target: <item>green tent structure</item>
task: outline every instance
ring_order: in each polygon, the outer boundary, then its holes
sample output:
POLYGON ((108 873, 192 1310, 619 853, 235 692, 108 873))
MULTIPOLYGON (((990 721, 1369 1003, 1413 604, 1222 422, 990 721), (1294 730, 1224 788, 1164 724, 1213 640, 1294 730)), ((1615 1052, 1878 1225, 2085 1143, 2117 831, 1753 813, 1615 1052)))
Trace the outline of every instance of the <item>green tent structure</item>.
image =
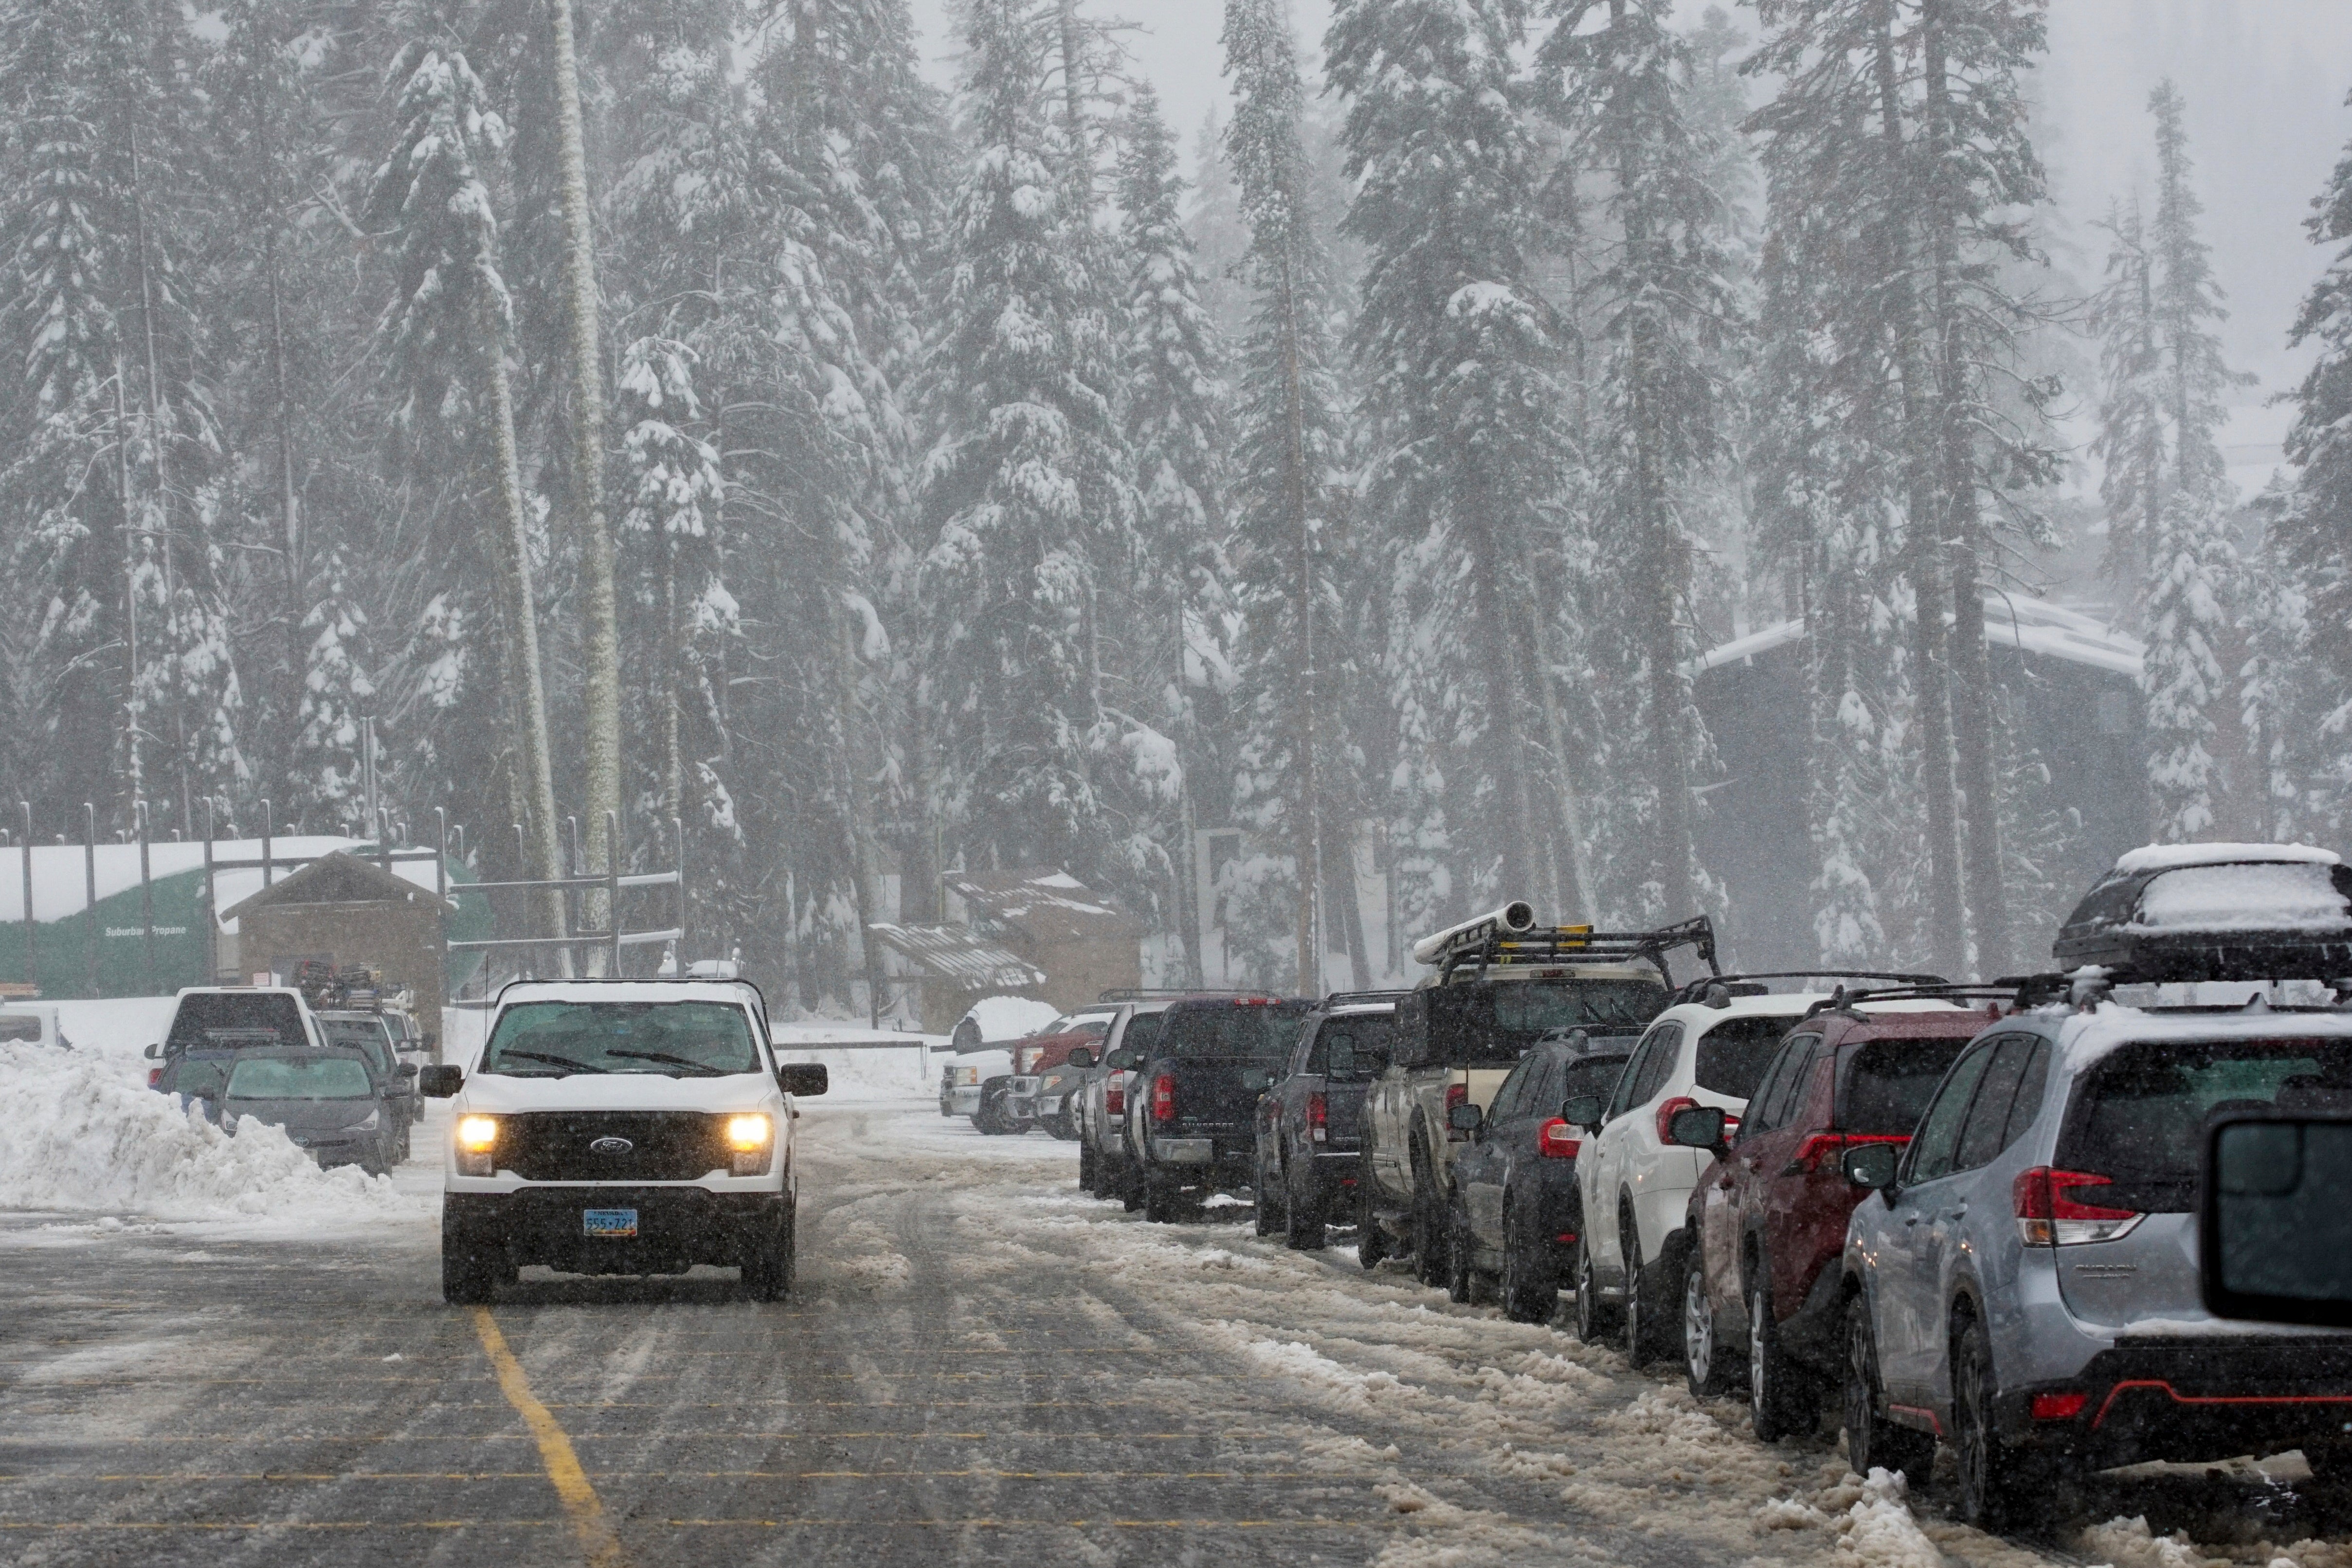
MULTIPOLYGON (((324 835, 299 835, 273 839, 44 845, 0 847, 0 980, 31 985, 47 1000, 169 995, 182 987, 245 980, 238 965, 236 922, 217 923, 214 912, 225 911, 325 855, 340 851, 380 862, 419 887, 446 893, 456 905, 444 932, 451 942, 484 940, 493 935, 494 919, 487 897, 456 897, 475 877, 456 861, 428 848, 387 848, 367 841, 324 835)), ((482 965, 481 950, 450 952, 446 976, 450 995, 482 965)))

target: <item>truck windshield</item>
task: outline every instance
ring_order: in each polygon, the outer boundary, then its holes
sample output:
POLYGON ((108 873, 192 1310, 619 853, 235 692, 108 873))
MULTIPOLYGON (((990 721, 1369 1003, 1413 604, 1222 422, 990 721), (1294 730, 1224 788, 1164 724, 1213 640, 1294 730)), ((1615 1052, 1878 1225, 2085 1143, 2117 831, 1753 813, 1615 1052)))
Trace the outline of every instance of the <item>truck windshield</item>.
POLYGON ((480 1071, 520 1077, 560 1077, 580 1072, 711 1076, 759 1071, 759 1057, 743 1009, 721 1002, 520 1002, 502 1011, 484 1052, 480 1071))
POLYGON ((372 1094, 371 1078, 363 1062, 350 1057, 250 1055, 238 1059, 227 1078, 226 1097, 240 1100, 319 1100, 365 1099, 372 1094))
POLYGON ((1217 1004, 1172 1010, 1166 1014, 1157 1053, 1182 1058, 1232 1058, 1275 1061, 1287 1056, 1313 1004, 1298 1001, 1270 1004, 1217 1004))

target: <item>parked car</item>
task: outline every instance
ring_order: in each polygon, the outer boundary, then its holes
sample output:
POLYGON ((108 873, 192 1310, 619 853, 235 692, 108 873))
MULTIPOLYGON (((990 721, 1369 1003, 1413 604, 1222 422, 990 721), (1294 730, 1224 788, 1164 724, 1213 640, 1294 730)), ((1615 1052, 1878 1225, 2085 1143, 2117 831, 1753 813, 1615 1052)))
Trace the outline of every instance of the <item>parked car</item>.
POLYGON ((1726 1148, 1720 1110, 1685 1111, 1669 1122, 1671 1140, 1716 1153, 1688 1200, 1686 1264, 1682 1312, 1685 1371, 1693 1394, 1710 1396, 1729 1391, 1745 1372, 1757 1436, 1766 1441, 1817 1425, 1822 1398, 1838 1388, 1844 1348, 1842 1269, 1848 1218, 1862 1196, 1845 1178, 1839 1163, 1844 1149, 1873 1143, 1904 1145, 1947 1069, 1988 1019, 1975 995, 1953 989, 1936 994, 1866 990, 1840 995, 1795 1026, 1762 1075, 1732 1145, 1726 1148))
POLYGON ((2153 1459, 2197 1461, 2300 1448, 2324 1492, 2352 1488, 2352 1334, 2215 1320, 2202 1304, 2195 1204, 2205 1129, 2216 1117, 2352 1112, 2352 1016, 2336 1007, 2328 983, 2345 974, 2352 897, 2322 852, 2298 851, 2251 873, 2243 846, 2202 846, 2237 863, 2203 864, 2189 846, 2145 852, 2167 872, 2227 870, 2171 889, 2151 874, 2120 913, 2093 909, 2116 942, 2101 967, 2055 982, 2062 1004, 2029 1008, 1989 1026, 1945 1075, 1906 1149, 1864 1145, 1842 1156, 1848 1177, 1871 1192, 1853 1212, 1843 1261, 1848 1292, 1843 1412, 1852 1462, 1924 1473, 1938 1439, 1956 1449, 1960 1517, 1992 1528, 2024 1518, 2057 1485, 2085 1470, 2153 1459), (2178 1006, 2158 983, 2200 982, 2193 1006, 2178 1006), (2216 1004, 2221 986, 2246 1001, 2216 1004))
POLYGON ((205 1100, 208 1114, 217 1114, 217 1101, 226 1076, 226 1062, 244 1051, 258 1049, 321 1049, 326 1040, 300 992, 291 988, 185 988, 178 993, 173 1018, 163 1040, 146 1047, 145 1057, 158 1064, 149 1070, 149 1087, 180 1095, 184 1106, 193 1099, 205 1100))
POLYGON ((56 1005, 33 1002, 9 1002, 0 1005, 0 1044, 18 1043, 68 1051, 74 1048, 60 1029, 58 1010, 56 1005))
POLYGON ((1524 1051, 1550 1031, 1563 1028, 1639 1029, 1668 1004, 1674 986, 1665 954, 1675 946, 1694 946, 1713 970, 1713 936, 1705 918, 1654 933, 1597 933, 1582 927, 1538 928, 1523 903, 1423 940, 1414 954, 1437 972, 1397 1003, 1395 1042, 1390 1062, 1367 1096, 1359 1238, 1359 1260, 1369 1269, 1391 1253, 1408 1253, 1422 1281, 1438 1285, 1449 1278, 1451 1161, 1468 1138, 1470 1123, 1454 1121, 1464 1106, 1482 1113, 1524 1051))
POLYGON ((1555 1030, 1531 1048, 1507 1077, 1453 1162, 1449 1293, 1455 1301, 1467 1301, 1490 1279, 1507 1317, 1519 1322, 1547 1322, 1554 1312, 1562 1281, 1570 1278, 1583 1225, 1575 1175, 1583 1132, 1561 1114, 1568 1100, 1608 1098, 1639 1040, 1637 1031, 1555 1030))
MULTIPOLYGON (((1771 993, 1769 983, 1822 977, 1777 974, 1718 977, 1689 987, 1649 1026, 1577 1164, 1584 1227, 1578 1260, 1576 1319, 1579 1336, 1591 1342, 1621 1331, 1630 1357, 1638 1366, 1680 1349, 1679 1310, 1685 1281, 1687 1202, 1708 1156, 1672 1141, 1668 1129, 1675 1113, 1690 1106, 1718 1107, 1733 1127, 1790 1029, 1826 998, 1817 991, 1771 993)), ((1875 975, 1854 977, 1904 984, 1939 983, 1934 976, 1875 975)))
POLYGON ((1012 1044, 1013 1072, 997 1092, 993 1113, 1000 1131, 1024 1134, 1038 1124, 1041 1075, 1066 1063, 1073 1051, 1084 1050, 1090 1058, 1098 1051, 1118 1013, 1117 1005, 1106 1004, 1060 1017, 1038 1034, 1012 1044))
POLYGON ((1072 1047, 1060 1064, 1049 1067, 1027 1078, 1017 1076, 1007 1101, 1016 1120, 1044 1129, 1059 1141, 1072 1141, 1078 1137, 1076 1094, 1094 1060, 1093 1047, 1072 1047))
POLYGON ((1360 1144, 1361 1105, 1370 1082, 1388 1062, 1397 993, 1360 992, 1332 994, 1307 1019, 1281 1078, 1258 1102, 1254 1188, 1258 1235, 1270 1235, 1279 1222, 1289 1247, 1315 1250, 1326 1245, 1328 1217, 1336 1211, 1352 1215, 1360 1144))
POLYGON ((220 1095, 220 1120, 232 1130, 246 1120, 278 1125, 324 1168, 355 1164, 369 1175, 383 1175, 395 1163, 399 1134, 383 1080, 364 1052, 352 1048, 297 1049, 263 1048, 240 1051, 228 1064, 220 1095))
POLYGON ((1102 1044, 1102 1055, 1084 1072, 1078 1088, 1079 1183, 1081 1189, 1099 1197, 1119 1197, 1129 1210, 1141 1207, 1142 1196, 1125 1152, 1126 1099, 1132 1087, 1136 1064, 1155 1041, 1166 1011, 1181 998, 1172 995, 1140 998, 1122 1004, 1102 1044))
POLYGON ((400 1058, 382 1016, 372 1012, 325 1011, 315 1015, 328 1045, 359 1050, 367 1059, 384 1096, 396 1132, 394 1164, 409 1157, 413 1126, 421 1114, 421 1101, 414 1087, 421 1064, 400 1058))
POLYGON ((967 1117, 983 1134, 1008 1131, 999 1121, 991 1101, 1001 1100, 1005 1084, 1012 1077, 1013 1058, 1009 1049, 991 1047, 953 1055, 942 1071, 942 1114, 967 1117))
POLYGON ((1314 1002, 1302 998, 1230 997, 1176 1000, 1162 1013, 1159 1030, 1135 1068, 1135 1090, 1126 1096, 1126 1153, 1147 1219, 1171 1221, 1183 1197, 1202 1197, 1248 1186, 1255 1170, 1256 1103, 1279 1075, 1314 1002))

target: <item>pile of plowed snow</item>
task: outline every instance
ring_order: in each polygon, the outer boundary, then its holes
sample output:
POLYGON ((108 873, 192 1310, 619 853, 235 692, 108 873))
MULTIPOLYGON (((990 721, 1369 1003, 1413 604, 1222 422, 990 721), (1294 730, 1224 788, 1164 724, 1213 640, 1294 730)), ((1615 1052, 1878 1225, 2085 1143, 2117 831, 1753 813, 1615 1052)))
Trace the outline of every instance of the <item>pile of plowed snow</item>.
POLYGON ((247 1122, 233 1134, 179 1107, 176 1097, 152 1092, 122 1064, 88 1052, 0 1045, 0 1208, 138 1215, 170 1220, 226 1221, 261 1219, 300 1226, 418 1217, 430 1206, 353 1168, 323 1171, 278 1127, 247 1122))

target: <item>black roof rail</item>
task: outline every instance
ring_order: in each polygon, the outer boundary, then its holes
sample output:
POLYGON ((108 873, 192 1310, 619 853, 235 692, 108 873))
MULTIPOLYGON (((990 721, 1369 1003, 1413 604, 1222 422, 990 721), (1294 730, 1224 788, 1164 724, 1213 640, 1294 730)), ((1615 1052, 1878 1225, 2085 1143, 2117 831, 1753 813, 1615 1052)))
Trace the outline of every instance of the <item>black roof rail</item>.
POLYGON ((1489 968, 1604 962, 1646 962, 1656 967, 1670 988, 1675 985, 1665 955, 1679 947, 1691 946, 1712 975, 1720 973, 1711 920, 1703 914, 1671 926, 1639 932, 1607 932, 1575 926, 1538 927, 1519 933, 1491 932, 1446 953, 1436 984, 1446 985, 1459 970, 1474 967, 1481 975, 1489 968))
MULTIPOLYGON (((1864 979, 1910 988, 1941 988, 1952 984, 1942 976, 1921 972, 1883 972, 1856 969, 1814 969, 1807 970, 1728 973, 1694 980, 1674 994, 1670 1006, 1706 1000, 1708 993, 1717 985, 1735 987, 1779 979, 1864 979)), ((1769 994, 1769 988, 1742 993, 1735 990, 1732 994, 1769 994)))
POLYGON ((1097 1005, 1129 1001, 1201 997, 1267 995, 1272 993, 1255 988, 1239 988, 1196 987, 1192 988, 1122 988, 1107 989, 1099 993, 1097 1005))
POLYGON ((2003 977, 1990 982, 1939 982, 1851 988, 1841 986, 1829 996, 1813 1004, 1803 1017, 1808 1019, 1828 1010, 1860 1016, 1856 1010, 1863 1004, 1903 1000, 1945 1000, 1958 1005, 1965 1001, 2006 1002, 2014 1012, 2067 997, 2071 984, 2067 977, 2053 975, 2003 977))
POLYGON ((1325 1009, 1346 1006, 1393 1001, 1412 994, 1410 988, 1329 992, 1318 1002, 1318 1007, 1325 1009))

